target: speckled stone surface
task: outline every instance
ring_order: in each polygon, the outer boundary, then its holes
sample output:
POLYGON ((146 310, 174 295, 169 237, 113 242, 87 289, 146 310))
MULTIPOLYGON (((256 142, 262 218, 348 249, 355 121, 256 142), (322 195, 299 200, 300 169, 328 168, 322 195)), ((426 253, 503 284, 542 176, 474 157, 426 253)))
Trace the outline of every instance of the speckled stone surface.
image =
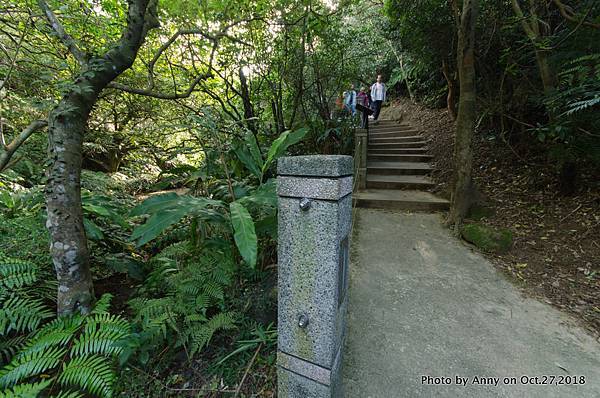
MULTIPOLYGON (((280 351, 331 371, 331 382, 328 386, 313 380, 318 378, 307 374, 303 375, 283 368, 281 362, 278 370, 278 385, 279 397, 328 397, 341 396, 340 376, 341 348, 345 333, 345 318, 348 302, 348 295, 345 291, 349 272, 340 272, 345 260, 347 265, 352 213, 352 177, 343 177, 352 173, 352 158, 343 156, 310 157, 290 158, 283 168, 288 175, 309 175, 313 178, 279 176, 278 191, 279 195, 278 276, 278 347, 280 351), (300 209, 300 200, 305 197, 313 198, 310 208, 305 210, 300 209), (309 321, 307 328, 298 327, 298 319, 303 313, 308 317, 309 321), (307 170, 307 163, 315 166, 313 171, 307 170), (325 173, 324 178, 315 178, 319 172, 325 173), (335 174, 340 178, 330 178, 335 174)), ((295 366, 295 370, 315 368, 310 366, 295 366)))
POLYGON ((277 171, 278 175, 295 176, 333 177, 348 176, 353 175, 353 159, 351 156, 339 155, 310 155, 304 156, 283 157, 278 160, 277 171))
POLYGON ((353 179, 351 176, 336 178, 294 177, 296 176, 279 176, 277 179, 277 192, 279 196, 319 199, 330 200, 336 200, 347 195, 352 192, 352 187, 353 179))
POLYGON ((302 211, 299 207, 299 198, 279 198, 279 285, 278 322, 280 350, 327 368, 331 368, 336 350, 343 332, 343 312, 345 308, 345 300, 338 310, 338 269, 340 261, 340 243, 349 235, 351 220, 351 195, 347 195, 339 202, 314 200, 309 211, 302 211), (298 328, 298 317, 305 313, 310 320, 307 329, 298 328))
POLYGON ((330 373, 330 383, 327 385, 310 379, 296 372, 281 368, 278 371, 278 398, 343 398, 345 395, 341 376, 342 372, 342 347, 340 347, 334 363, 333 368, 330 373))

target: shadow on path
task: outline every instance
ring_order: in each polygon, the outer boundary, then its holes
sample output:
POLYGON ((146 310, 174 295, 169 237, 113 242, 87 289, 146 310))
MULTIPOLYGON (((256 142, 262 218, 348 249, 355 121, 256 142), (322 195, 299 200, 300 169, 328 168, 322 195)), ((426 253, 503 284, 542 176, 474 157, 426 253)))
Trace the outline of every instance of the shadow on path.
POLYGON ((441 224, 440 216, 431 214, 408 214, 362 209, 358 211, 351 259, 350 296, 344 366, 345 398, 445 397, 600 397, 600 344, 569 317, 546 304, 525 297, 498 272, 487 260, 453 238, 441 224), (522 383, 536 376, 541 383, 544 376, 557 376, 554 382, 572 382, 567 385, 530 386, 522 383), (433 385, 421 382, 423 376, 449 377, 451 385, 433 385), (473 384, 474 376, 499 378, 497 386, 473 384), (466 387, 456 385, 456 375, 469 379, 466 387), (516 385, 505 385, 504 377, 516 377, 516 385), (572 385, 573 380, 564 376, 570 376, 581 382, 584 375, 585 384, 572 385))

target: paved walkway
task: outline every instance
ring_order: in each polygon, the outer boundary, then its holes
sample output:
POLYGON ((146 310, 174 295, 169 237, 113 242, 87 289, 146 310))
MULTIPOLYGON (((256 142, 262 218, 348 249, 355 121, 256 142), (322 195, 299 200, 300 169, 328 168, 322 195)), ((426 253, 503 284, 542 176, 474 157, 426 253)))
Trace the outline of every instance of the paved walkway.
POLYGON ((572 318, 539 301, 526 298, 485 259, 454 239, 440 223, 440 216, 429 214, 402 214, 378 210, 360 209, 357 214, 352 252, 348 325, 343 373, 346 398, 446 397, 559 397, 600 398, 600 344, 575 324, 572 318), (547 375, 585 377, 585 385, 527 386, 522 384, 524 374, 531 377, 547 375), (423 376, 449 377, 451 385, 430 385, 421 381, 423 376), (498 386, 473 385, 474 376, 499 378, 498 386), (467 386, 456 386, 456 375, 470 379, 467 386), (516 377, 516 385, 504 385, 503 377, 516 377))

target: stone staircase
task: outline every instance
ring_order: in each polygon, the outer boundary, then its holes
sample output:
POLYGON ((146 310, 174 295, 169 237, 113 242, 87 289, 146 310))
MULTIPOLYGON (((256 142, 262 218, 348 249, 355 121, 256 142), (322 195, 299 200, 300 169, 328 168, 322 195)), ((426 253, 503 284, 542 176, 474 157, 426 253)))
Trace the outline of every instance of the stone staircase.
POLYGON ((366 189, 355 193, 354 197, 358 207, 392 209, 416 211, 435 211, 448 210, 449 202, 426 191, 434 185, 428 176, 433 168, 429 163, 433 157, 427 153, 427 142, 420 133, 409 125, 391 120, 381 120, 376 124, 371 123, 368 135, 367 158, 366 189))

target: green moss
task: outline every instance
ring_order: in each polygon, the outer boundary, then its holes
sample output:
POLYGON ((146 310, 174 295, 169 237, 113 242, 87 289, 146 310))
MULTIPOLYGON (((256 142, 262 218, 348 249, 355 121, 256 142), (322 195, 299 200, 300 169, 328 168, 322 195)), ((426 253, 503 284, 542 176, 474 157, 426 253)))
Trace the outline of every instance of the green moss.
POLYGON ((508 251, 512 245, 513 238, 511 230, 505 229, 497 229, 478 223, 472 223, 463 225, 461 232, 463 239, 473 244, 485 252, 499 253, 503 253, 508 251))

